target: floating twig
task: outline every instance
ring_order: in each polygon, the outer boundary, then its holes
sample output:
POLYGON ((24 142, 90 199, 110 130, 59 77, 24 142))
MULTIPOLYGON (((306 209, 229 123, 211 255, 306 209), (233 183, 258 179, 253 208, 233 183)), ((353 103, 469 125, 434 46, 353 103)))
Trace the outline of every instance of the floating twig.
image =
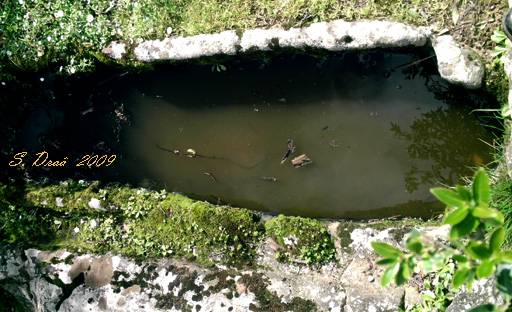
POLYGON ((293 139, 288 139, 287 146, 287 150, 285 154, 281 160, 281 164, 283 164, 288 158, 291 155, 295 152, 296 147, 294 144, 294 143, 293 139))
POLYGON ((211 173, 209 172, 203 172, 203 174, 211 178, 214 182, 218 182, 217 178, 211 173))
POLYGON ((278 180, 276 177, 268 176, 261 176, 260 179, 264 181, 275 182, 279 181, 278 180))

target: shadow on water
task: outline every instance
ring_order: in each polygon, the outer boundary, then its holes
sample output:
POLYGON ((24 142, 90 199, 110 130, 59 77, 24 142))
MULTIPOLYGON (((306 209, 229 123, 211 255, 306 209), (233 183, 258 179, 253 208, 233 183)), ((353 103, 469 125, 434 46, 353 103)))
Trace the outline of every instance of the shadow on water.
POLYGON ((440 183, 453 184, 472 172, 471 167, 489 163, 491 150, 485 142, 492 143, 494 134, 482 124, 482 113, 472 113, 473 109, 495 105, 483 93, 472 92, 448 85, 440 79, 429 51, 372 51, 321 55, 316 57, 294 53, 287 53, 271 57, 225 59, 217 65, 206 65, 199 62, 157 66, 154 70, 136 74, 116 73, 106 77, 99 74, 72 82, 56 81, 47 104, 33 109, 16 137, 17 150, 36 151, 47 150, 53 158, 68 157, 72 163, 83 154, 118 155, 111 167, 31 168, 30 176, 36 177, 97 179, 153 187, 163 187, 216 203, 236 205, 270 212, 321 217, 372 218, 398 215, 425 216, 441 210, 427 190, 440 183), (304 153, 314 162, 301 168, 294 168, 289 160, 304 153), (293 139, 297 151, 285 162, 280 164, 289 139, 293 139), (187 149, 195 151, 195 157, 187 157, 187 149))

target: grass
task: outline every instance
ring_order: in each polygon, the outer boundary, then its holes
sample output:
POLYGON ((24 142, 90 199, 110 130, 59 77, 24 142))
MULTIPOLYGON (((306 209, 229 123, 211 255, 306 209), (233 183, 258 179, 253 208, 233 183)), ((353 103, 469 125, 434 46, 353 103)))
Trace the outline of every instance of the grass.
POLYGON ((505 244, 508 248, 512 247, 512 180, 506 177, 505 177, 495 183, 492 190, 491 206, 499 210, 503 213, 505 217, 505 221, 504 226, 506 233, 506 240, 505 244))
POLYGON ((493 49, 493 43, 487 40, 500 23, 500 17, 506 6, 506 0, 467 0, 455 7, 450 1, 436 0, 429 1, 427 6, 422 0, 293 0, 285 1, 263 0, 137 0, 101 0, 79 1, 57 0, 52 1, 40 0, 5 0, 0 13, 0 72, 6 80, 7 74, 19 71, 37 71, 47 69, 67 74, 93 70, 96 63, 106 61, 100 52, 111 40, 120 40, 132 45, 146 39, 161 39, 170 35, 191 35, 216 32, 231 29, 239 30, 254 27, 282 26, 286 28, 304 26, 313 22, 337 19, 353 20, 364 19, 387 19, 425 26, 434 25, 437 30, 449 30, 462 42, 481 51, 493 49))

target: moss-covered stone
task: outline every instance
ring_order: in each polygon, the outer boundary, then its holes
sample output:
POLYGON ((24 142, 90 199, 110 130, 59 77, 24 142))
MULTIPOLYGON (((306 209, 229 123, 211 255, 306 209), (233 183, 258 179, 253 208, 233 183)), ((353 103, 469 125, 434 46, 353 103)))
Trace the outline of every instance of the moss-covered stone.
POLYGON ((327 229, 320 221, 307 218, 281 215, 271 219, 264 224, 268 235, 274 239, 281 246, 282 250, 275 256, 279 259, 284 260, 304 262, 308 264, 321 264, 335 259, 335 249, 333 241, 327 229))
POLYGON ((98 183, 79 183, 67 181, 59 184, 41 187, 36 185, 29 187, 25 197, 31 206, 43 206, 49 211, 61 212, 66 215, 54 221, 59 225, 58 238, 56 245, 81 251, 100 252, 112 251, 131 256, 149 257, 176 256, 193 259, 206 264, 214 260, 231 263, 251 260, 255 253, 255 247, 262 234, 262 227, 257 214, 245 209, 226 207, 219 207, 205 202, 195 201, 181 195, 158 191, 114 185, 100 187, 98 183))

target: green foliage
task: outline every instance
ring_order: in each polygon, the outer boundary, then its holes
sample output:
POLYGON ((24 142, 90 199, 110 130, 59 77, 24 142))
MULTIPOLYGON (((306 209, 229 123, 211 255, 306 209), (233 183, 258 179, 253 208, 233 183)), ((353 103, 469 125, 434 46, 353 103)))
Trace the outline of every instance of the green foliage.
POLYGON ((422 301, 418 304, 411 308, 411 312, 441 311, 445 311, 446 307, 451 303, 455 294, 455 291, 451 285, 453 281, 453 276, 455 272, 455 266, 453 261, 448 261, 436 271, 428 274, 423 277, 423 281, 421 297, 422 301))
POLYGON ((510 48, 510 43, 505 34, 501 29, 496 29, 491 37, 492 42, 494 42, 496 46, 492 55, 493 57, 498 59, 506 55, 508 52, 510 48))
MULTIPOLYGON (((401 251, 394 247, 384 243, 376 242, 371 243, 374 249, 382 258, 378 263, 387 266, 381 280, 382 285, 386 286, 393 281, 398 285, 405 283, 411 276, 410 272, 414 271, 417 266, 427 272, 439 272, 446 263, 454 262, 456 270, 453 276, 452 285, 454 290, 463 285, 471 286, 474 280, 489 277, 494 273, 500 265, 512 262, 512 251, 503 251, 501 247, 505 241, 506 233, 503 227, 504 217, 500 211, 489 206, 491 192, 488 176, 484 169, 479 169, 475 174, 471 188, 458 185, 455 189, 435 188, 430 191, 442 202, 447 206, 444 223, 451 226, 450 235, 451 245, 439 247, 424 245, 419 232, 412 232, 406 242, 407 251, 401 251)), ((498 288, 506 295, 512 295, 512 285, 509 271, 503 270, 498 274, 498 288)), ((491 305, 478 307, 475 311, 487 311, 491 305)))
POLYGON ((0 243, 19 244, 26 244, 45 239, 53 235, 53 230, 51 222, 52 218, 44 213, 39 209, 25 205, 14 187, 0 184, 0 243))
POLYGON ((304 262, 308 264, 321 264, 335 259, 335 250, 333 242, 330 235, 325 227, 320 221, 307 218, 280 215, 277 217, 273 218, 265 223, 265 228, 269 236, 275 239, 278 244, 283 248, 282 252, 277 255, 279 260, 286 260, 294 262, 304 262))
POLYGON ((504 224, 503 226, 505 230, 506 235, 505 236, 506 238, 505 243, 507 247, 510 247, 512 243, 511 239, 512 239, 512 180, 508 178, 503 178, 495 183, 492 190, 492 195, 491 199, 490 206, 502 212, 505 217, 504 224))
MULTIPOLYGON (((434 20, 439 23, 441 28, 452 27, 450 12, 450 4, 445 1, 437 0, 430 2, 428 6, 418 0, 362 1, 356 5, 349 0, 296 0, 284 1, 262 0, 136 0, 97 0, 79 1, 57 0, 4 0, 0 13, 0 79, 5 79, 12 68, 34 71, 40 70, 50 65, 63 73, 69 74, 92 70, 97 62, 106 61, 102 56, 101 51, 109 41, 116 40, 133 45, 145 39, 161 39, 171 35, 192 35, 216 32, 232 29, 246 29, 252 27, 282 26, 286 28, 303 26, 313 22, 337 19, 351 20, 384 18, 424 26, 432 25, 434 20)), ((479 34, 494 28, 497 22, 480 24, 479 30, 467 37, 469 41, 480 40, 479 34)), ((499 0, 483 3, 476 3, 476 8, 471 7, 473 11, 482 10, 488 11, 491 4, 497 11, 504 7, 499 0)))

